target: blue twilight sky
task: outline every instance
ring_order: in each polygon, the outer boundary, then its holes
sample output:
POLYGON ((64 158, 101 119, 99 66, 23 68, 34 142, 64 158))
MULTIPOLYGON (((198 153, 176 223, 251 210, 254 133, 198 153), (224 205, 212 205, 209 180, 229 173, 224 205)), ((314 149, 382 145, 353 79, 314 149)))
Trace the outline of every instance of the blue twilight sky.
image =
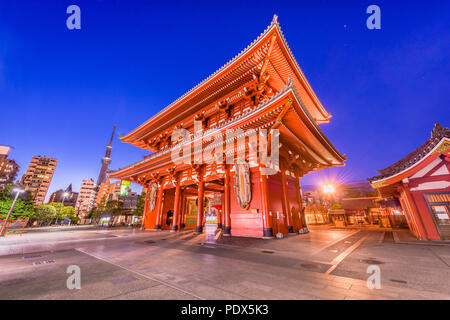
MULTIPOLYGON (((348 156, 346 167, 307 176, 302 183, 309 184, 334 176, 346 180, 365 179, 407 154, 427 139, 435 121, 450 127, 449 97, 450 1, 336 1, 190 1, 60 0, 56 1, 0 0, 0 143, 14 147, 11 157, 19 163, 23 175, 33 155, 44 155, 57 158, 59 162, 49 192, 72 184, 77 191, 82 179, 97 177, 102 157, 114 123, 118 124, 118 135, 129 132, 205 78, 242 50, 264 30, 276 12, 288 42, 306 76, 325 107, 333 116, 330 123, 321 126, 337 148, 348 156), (81 30, 67 30, 66 25, 66 7, 76 3, 81 9, 81 30), (366 7, 376 3, 381 9, 381 30, 367 30, 366 25, 366 7)), ((121 142, 115 137, 111 168, 115 169, 142 159, 147 152, 121 142)))

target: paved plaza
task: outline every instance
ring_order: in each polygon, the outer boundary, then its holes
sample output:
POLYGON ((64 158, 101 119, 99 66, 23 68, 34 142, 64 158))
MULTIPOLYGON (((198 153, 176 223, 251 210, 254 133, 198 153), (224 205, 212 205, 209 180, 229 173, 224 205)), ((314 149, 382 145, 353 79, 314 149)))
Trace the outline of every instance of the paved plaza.
POLYGON ((450 245, 446 243, 430 243, 414 241, 407 230, 338 229, 327 227, 313 227, 308 234, 291 236, 274 240, 261 239, 197 235, 190 231, 172 233, 165 231, 141 231, 129 228, 115 229, 101 229, 95 228, 54 232, 35 232, 0 239, 0 299, 234 299, 238 300, 249 299, 450 299, 450 245), (78 265, 81 271, 81 289, 68 290, 66 283, 69 276, 66 269, 71 265, 78 265), (368 266, 379 266, 381 273, 381 289, 371 289, 367 288, 368 266))

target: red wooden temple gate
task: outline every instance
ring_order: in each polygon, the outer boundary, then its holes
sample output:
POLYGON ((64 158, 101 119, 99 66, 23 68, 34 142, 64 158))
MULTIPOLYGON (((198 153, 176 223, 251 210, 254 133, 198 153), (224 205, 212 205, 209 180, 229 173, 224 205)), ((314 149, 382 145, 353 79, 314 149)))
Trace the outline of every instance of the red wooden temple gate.
POLYGON ((301 232, 305 226, 302 217, 302 202, 300 178, 309 172, 344 164, 345 157, 338 152, 319 127, 319 123, 328 123, 330 116, 320 102, 299 67, 288 46, 275 16, 273 21, 255 41, 224 66, 198 85, 130 133, 121 137, 122 141, 154 152, 142 160, 112 173, 111 178, 130 180, 140 184, 147 189, 144 224, 145 229, 170 229, 174 231, 195 225, 197 233, 203 231, 205 208, 214 196, 221 199, 218 221, 225 235, 261 237, 270 237, 279 232, 283 234, 301 232), (270 161, 261 156, 267 148, 270 161), (173 161, 174 154, 180 157, 181 161, 173 161), (209 156, 210 161, 205 161, 205 153, 209 156), (234 136, 227 136, 228 132, 234 132, 234 136), (217 151, 224 149, 223 154, 217 151), (174 134, 179 131, 184 134, 174 134))

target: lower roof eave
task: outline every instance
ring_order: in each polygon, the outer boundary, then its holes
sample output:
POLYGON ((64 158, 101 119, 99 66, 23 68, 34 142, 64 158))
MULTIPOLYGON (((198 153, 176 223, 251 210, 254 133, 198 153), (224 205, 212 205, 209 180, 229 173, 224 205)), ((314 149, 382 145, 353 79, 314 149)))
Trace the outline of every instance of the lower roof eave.
POLYGON ((407 175, 413 175, 408 173, 425 162, 431 155, 436 154, 441 154, 440 147, 447 143, 450 147, 450 139, 444 136, 437 144, 418 161, 414 163, 410 166, 399 172, 389 175, 382 175, 373 177, 368 179, 369 183, 371 184, 373 188, 379 188, 383 186, 386 186, 394 184, 402 180, 407 175))

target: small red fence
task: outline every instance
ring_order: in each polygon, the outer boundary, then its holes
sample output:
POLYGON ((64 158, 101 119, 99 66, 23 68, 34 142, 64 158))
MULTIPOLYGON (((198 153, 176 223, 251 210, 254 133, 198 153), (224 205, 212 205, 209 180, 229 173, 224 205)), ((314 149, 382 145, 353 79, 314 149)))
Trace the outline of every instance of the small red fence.
POLYGON ((18 234, 22 235, 24 229, 28 222, 28 219, 24 220, 10 220, 8 221, 4 220, 0 220, 0 232, 1 230, 2 232, 5 227, 6 229, 5 235, 8 234, 8 235, 13 234, 18 234))

